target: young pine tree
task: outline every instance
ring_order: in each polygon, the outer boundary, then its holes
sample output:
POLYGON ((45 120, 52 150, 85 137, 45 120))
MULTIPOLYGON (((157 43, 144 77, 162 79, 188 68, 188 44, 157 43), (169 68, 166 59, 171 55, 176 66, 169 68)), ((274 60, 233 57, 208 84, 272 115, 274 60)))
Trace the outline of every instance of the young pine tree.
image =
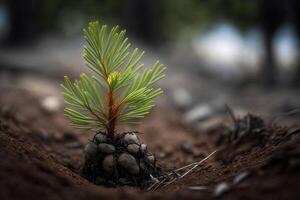
POLYGON ((109 30, 106 25, 100 26, 99 22, 90 22, 88 28, 84 32, 85 44, 83 52, 83 56, 87 67, 96 74, 91 77, 83 73, 80 75, 80 79, 73 82, 68 76, 64 76, 64 83, 62 84, 64 97, 66 105, 65 114, 70 120, 73 125, 79 128, 90 129, 100 129, 105 130, 109 137, 114 138, 116 124, 121 123, 135 123, 146 115, 154 105, 154 99, 163 92, 160 88, 156 89, 152 85, 164 77, 165 67, 158 61, 150 68, 142 69, 144 65, 140 63, 144 53, 135 48, 132 52, 129 49, 131 45, 125 35, 125 30, 121 30, 116 26, 109 30))

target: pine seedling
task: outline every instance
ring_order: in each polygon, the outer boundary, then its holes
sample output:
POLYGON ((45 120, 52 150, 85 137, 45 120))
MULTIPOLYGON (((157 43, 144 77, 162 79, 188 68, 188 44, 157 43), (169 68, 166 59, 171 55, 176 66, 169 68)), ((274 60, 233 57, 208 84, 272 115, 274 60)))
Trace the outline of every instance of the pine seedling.
POLYGON ((64 97, 66 105, 64 112, 74 126, 79 128, 88 129, 97 129, 104 130, 113 139, 116 125, 120 123, 136 123, 147 114, 154 105, 154 99, 162 93, 161 88, 154 88, 154 84, 165 76, 164 72, 166 68, 158 61, 150 68, 141 69, 145 66, 141 62, 144 52, 140 52, 138 48, 130 51, 131 45, 125 35, 126 30, 121 30, 116 26, 109 30, 106 25, 100 25, 98 21, 89 23, 88 29, 84 29, 85 44, 83 52, 83 56, 87 67, 96 74, 93 76, 89 76, 84 73, 80 75, 80 79, 73 81, 67 76, 64 77, 64 83, 62 84, 64 97))

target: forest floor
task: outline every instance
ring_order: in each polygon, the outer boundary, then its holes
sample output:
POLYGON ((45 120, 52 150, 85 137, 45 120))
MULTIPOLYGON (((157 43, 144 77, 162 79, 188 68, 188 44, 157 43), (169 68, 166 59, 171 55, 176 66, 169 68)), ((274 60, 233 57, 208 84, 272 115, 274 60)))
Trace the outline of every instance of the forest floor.
MULTIPOLYGON (((93 138, 94 133, 87 133, 71 128, 63 113, 63 107, 59 85, 60 80, 35 77, 5 75, 0 77, 0 158, 0 199, 4 200, 13 199, 67 199, 98 199, 102 198, 119 199, 263 199, 300 199, 300 151, 298 129, 291 124, 298 123, 299 118, 287 118, 273 122, 265 117, 252 117, 246 114, 236 117, 235 125, 227 114, 216 113, 204 122, 190 123, 183 119, 185 108, 179 108, 164 97, 159 100, 153 112, 136 127, 120 127, 118 131, 136 130, 140 132, 140 138, 156 156, 164 172, 170 172, 181 167, 203 159, 213 151, 219 150, 189 174, 167 186, 158 188, 154 191, 130 187, 108 188, 97 186, 87 181, 79 174, 84 161, 83 149, 85 144, 93 138), (249 135, 241 139, 235 138, 229 138, 227 133, 234 132, 249 135), (236 130, 236 124, 241 128, 236 130)), ((270 103, 260 102, 261 107, 268 107, 270 103)), ((270 102, 272 98, 264 100, 270 102)))

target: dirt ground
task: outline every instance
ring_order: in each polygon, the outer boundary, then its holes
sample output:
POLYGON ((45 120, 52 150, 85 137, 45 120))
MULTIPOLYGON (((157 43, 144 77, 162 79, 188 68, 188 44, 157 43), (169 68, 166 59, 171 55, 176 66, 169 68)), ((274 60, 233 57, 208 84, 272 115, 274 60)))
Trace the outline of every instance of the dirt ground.
POLYGON ((189 174, 167 186, 159 188, 155 191, 148 191, 133 187, 107 188, 90 183, 79 174, 84 161, 83 150, 84 145, 93 138, 93 133, 81 132, 70 127, 68 121, 63 115, 63 109, 62 100, 59 94, 59 80, 29 79, 21 77, 0 78, 0 158, 0 199, 4 200, 13 199, 108 199, 237 199, 300 199, 300 151, 298 131, 295 127, 286 127, 277 122, 273 124, 266 120, 263 130, 254 129, 249 132, 266 136, 258 141, 256 136, 228 142, 221 138, 228 129, 227 124, 231 123, 229 117, 217 116, 211 120, 210 126, 194 126, 183 122, 181 110, 175 108, 163 98, 159 99, 157 108, 137 127, 119 127, 119 131, 138 130, 143 141, 157 157, 163 170, 168 172, 191 163, 201 160, 215 150, 219 151, 189 174))

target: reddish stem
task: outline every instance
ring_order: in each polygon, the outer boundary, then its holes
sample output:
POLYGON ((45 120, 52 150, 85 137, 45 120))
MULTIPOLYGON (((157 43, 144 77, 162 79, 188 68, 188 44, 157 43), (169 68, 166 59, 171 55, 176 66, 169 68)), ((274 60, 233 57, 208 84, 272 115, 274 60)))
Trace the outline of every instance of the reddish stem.
POLYGON ((113 92, 110 90, 108 93, 108 125, 107 132, 109 136, 109 137, 113 139, 114 138, 115 126, 116 122, 116 118, 115 113, 116 115, 116 110, 114 108, 114 101, 113 92))

